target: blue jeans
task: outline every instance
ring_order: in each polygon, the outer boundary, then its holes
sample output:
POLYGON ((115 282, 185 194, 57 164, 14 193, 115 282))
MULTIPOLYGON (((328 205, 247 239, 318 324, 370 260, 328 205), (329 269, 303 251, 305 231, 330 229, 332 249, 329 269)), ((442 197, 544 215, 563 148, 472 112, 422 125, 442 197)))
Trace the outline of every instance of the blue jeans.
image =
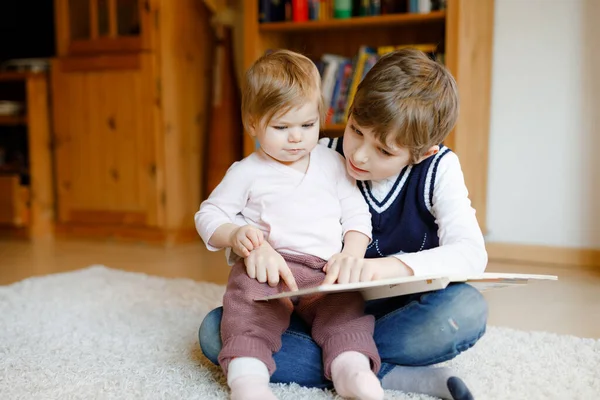
MULTIPOLYGON (((426 366, 449 360, 474 345, 485 332, 488 311, 486 302, 479 292, 467 284, 451 284, 445 290, 367 301, 365 311, 375 316, 376 320, 374 338, 382 360, 382 366, 378 375, 380 379, 397 365, 414 366, 426 366)), ((277 368, 270 381, 276 383, 287 383, 294 382, 302 386, 323 388, 332 387, 331 382, 324 378, 321 349, 310 337, 310 328, 296 314, 292 314, 289 329, 282 335, 282 347, 274 356, 277 368)), ((201 325, 199 332, 199 343, 204 354, 213 364, 218 364, 217 358, 222 346, 220 332, 222 308, 217 308, 207 315, 201 325)))

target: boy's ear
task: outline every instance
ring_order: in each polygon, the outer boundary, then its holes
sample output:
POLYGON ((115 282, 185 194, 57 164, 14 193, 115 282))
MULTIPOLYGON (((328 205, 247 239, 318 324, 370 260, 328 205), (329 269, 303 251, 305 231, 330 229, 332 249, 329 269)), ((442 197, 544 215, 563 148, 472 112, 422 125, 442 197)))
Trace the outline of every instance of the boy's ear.
POLYGON ((435 146, 431 146, 421 157, 418 161, 418 163, 419 163, 428 158, 438 153, 440 148, 439 149, 439 145, 433 145, 435 146))

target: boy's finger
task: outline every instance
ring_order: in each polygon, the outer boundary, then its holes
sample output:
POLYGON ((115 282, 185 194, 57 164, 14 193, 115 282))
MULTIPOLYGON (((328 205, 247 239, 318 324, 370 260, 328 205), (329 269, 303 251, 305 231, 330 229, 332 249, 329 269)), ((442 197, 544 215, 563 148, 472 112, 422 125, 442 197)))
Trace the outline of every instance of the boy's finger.
POLYGON ((264 235, 262 231, 258 230, 257 232, 258 240, 258 246, 262 245, 262 244, 264 240, 264 235))
POLYGON ((325 265, 322 270, 324 271, 322 272, 327 272, 330 268, 331 270, 331 266, 335 264, 335 259, 330 259, 325 265))
POLYGON ((340 269, 339 275, 337 281, 338 283, 343 284, 348 283, 350 279, 351 272, 351 268, 346 264, 343 268, 340 269))
POLYGON ((263 266, 265 265, 257 265, 256 270, 256 278, 259 282, 263 283, 267 282, 267 269, 263 266))
POLYGON ((329 268, 325 278, 322 284, 323 285, 327 285, 335 283, 338 278, 339 270, 339 265, 336 263, 329 267, 329 268))
POLYGON ((246 270, 248 275, 251 279, 255 279, 256 277, 256 271, 255 264, 253 258, 248 258, 245 260, 246 270))
POLYGON ((361 273, 362 269, 360 267, 356 266, 356 267, 351 269, 349 280, 349 283, 353 283, 360 282, 361 273))
POLYGON ((373 280, 373 274, 372 270, 365 268, 363 268, 360 277, 360 282, 369 282, 373 280))
POLYGON ((278 286, 279 280, 279 273, 278 269, 275 264, 270 264, 267 269, 267 278, 269 286, 274 287, 278 286))
POLYGON ((291 271, 288 266, 284 264, 284 265, 280 267, 278 272, 281 277, 281 278, 291 291, 297 291, 298 289, 295 279, 291 271))

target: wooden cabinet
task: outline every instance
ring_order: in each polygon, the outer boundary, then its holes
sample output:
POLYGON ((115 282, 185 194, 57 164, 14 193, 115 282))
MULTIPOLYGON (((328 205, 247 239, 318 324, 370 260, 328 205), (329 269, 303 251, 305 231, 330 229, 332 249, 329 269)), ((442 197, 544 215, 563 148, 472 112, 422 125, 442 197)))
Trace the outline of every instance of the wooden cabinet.
POLYGON ((52 64, 52 74, 58 221, 58 231, 63 234, 140 239, 161 242, 197 238, 192 220, 202 198, 202 158, 207 121, 212 34, 209 24, 209 15, 202 2, 191 0, 170 1, 100 0, 56 0, 59 56, 52 64), (138 21, 130 24, 124 21, 138 21))
MULTIPOLYGON (((58 177, 57 187, 60 200, 58 209, 61 222, 101 223, 106 221, 133 226, 157 226, 156 208, 157 204, 157 164, 156 139, 151 120, 153 109, 153 98, 150 74, 146 74, 142 65, 151 63, 151 55, 135 55, 140 59, 138 68, 105 70, 76 70, 54 74, 53 87, 60 88, 54 95, 55 104, 61 105, 56 114, 55 130, 56 134, 56 169, 58 177)), ((54 66, 54 71, 61 71, 70 62, 58 60, 54 66)))
MULTIPOLYGON (((287 48, 298 51, 316 60, 326 53, 338 54, 347 57, 354 57, 362 45, 377 47, 427 43, 437 44, 445 54, 445 63, 457 80, 461 102, 461 107, 458 124, 446 143, 460 156, 471 200, 477 210, 480 226, 485 227, 486 194, 490 101, 494 0, 447 0, 447 9, 424 14, 414 13, 391 14, 343 19, 328 19, 319 21, 259 23, 259 0, 244 0, 241 4, 243 12, 243 64, 246 69, 268 49, 287 48)), ((325 135, 332 136, 342 134, 345 124, 325 125, 325 135)), ((244 150, 247 155, 254 150, 253 138, 244 135, 244 150)))
POLYGON ((152 41, 152 24, 157 22, 155 16, 151 0, 55 0, 57 48, 59 55, 74 54, 95 54, 101 52, 128 52, 152 49, 155 45, 152 41))

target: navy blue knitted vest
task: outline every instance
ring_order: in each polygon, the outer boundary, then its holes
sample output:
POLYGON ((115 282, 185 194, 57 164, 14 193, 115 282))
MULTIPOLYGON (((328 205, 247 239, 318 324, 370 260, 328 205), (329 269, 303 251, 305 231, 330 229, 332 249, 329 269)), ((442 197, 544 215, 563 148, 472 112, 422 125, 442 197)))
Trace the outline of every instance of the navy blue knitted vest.
MULTIPOLYGON (((403 169, 386 197, 380 203, 371 193, 369 181, 358 181, 357 184, 369 206, 372 215, 373 239, 367 250, 366 257, 371 258, 383 257, 403 252, 411 253, 434 248, 439 246, 438 227, 431 212, 434 185, 438 166, 440 161, 451 150, 442 145, 440 151, 434 156, 430 157, 418 164, 408 166, 403 169)), ((326 141, 327 146, 336 150, 343 156, 342 143, 343 138, 337 138, 326 141)))

